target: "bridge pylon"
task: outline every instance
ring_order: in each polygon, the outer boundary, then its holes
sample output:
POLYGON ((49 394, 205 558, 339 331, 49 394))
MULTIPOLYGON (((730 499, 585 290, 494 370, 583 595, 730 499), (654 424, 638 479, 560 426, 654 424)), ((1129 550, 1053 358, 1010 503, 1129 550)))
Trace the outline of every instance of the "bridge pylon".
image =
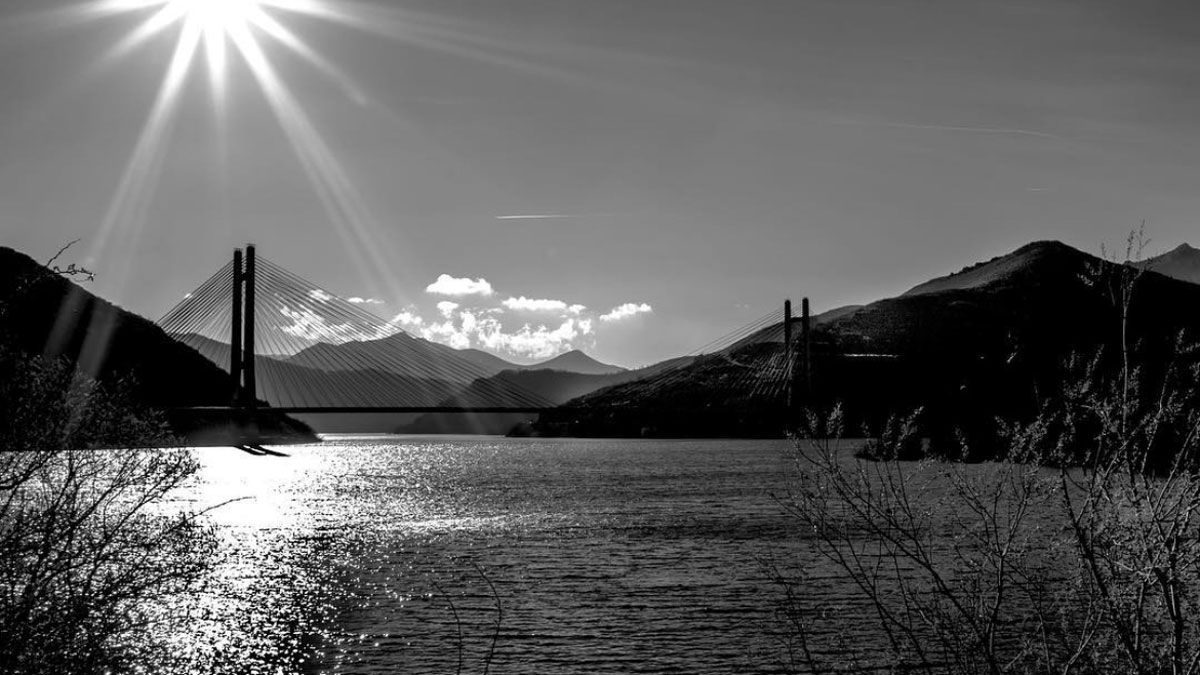
POLYGON ((257 403, 255 361, 255 306, 256 280, 255 247, 251 244, 246 246, 244 258, 242 249, 235 249, 233 256, 232 313, 230 343, 230 368, 232 387, 232 407, 254 409, 257 403))
POLYGON ((797 402, 809 403, 813 395, 812 381, 811 354, 811 320, 809 298, 804 296, 801 301, 800 332, 799 346, 794 337, 793 323, 796 319, 793 315, 792 303, 790 299, 784 301, 783 324, 786 377, 785 409, 790 416, 797 402))

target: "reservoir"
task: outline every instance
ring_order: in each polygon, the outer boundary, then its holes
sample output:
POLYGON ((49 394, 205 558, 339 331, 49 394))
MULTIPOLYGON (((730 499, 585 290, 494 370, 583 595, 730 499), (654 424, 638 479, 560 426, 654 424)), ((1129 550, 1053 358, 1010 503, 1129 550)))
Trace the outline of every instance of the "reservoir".
POLYGON ((205 516, 221 542, 221 561, 175 640, 180 655, 207 671, 253 673, 684 673, 783 672, 785 630, 778 611, 782 594, 770 571, 808 566, 810 584, 813 557, 781 505, 791 458, 790 441, 513 439, 484 437, 329 436, 322 445, 277 447, 289 457, 253 456, 226 447, 196 450, 202 469, 184 499, 192 509, 223 504, 205 516))

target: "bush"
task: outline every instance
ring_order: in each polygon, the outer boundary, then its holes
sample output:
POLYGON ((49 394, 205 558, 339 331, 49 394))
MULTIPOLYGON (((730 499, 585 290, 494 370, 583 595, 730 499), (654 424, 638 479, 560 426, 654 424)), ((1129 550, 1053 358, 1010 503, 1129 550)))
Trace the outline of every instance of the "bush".
MULTIPOLYGON (((905 462, 915 448, 911 422, 895 423, 858 458, 841 442, 841 412, 811 417, 797 445, 797 474, 785 506, 810 534, 818 553, 846 578, 878 627, 878 647, 894 668, 932 673, 1170 673, 1177 675, 1200 672, 1200 395, 1197 350, 1180 340, 1172 355, 1155 354, 1156 367, 1147 369, 1125 337, 1124 310, 1117 358, 1076 359, 1065 365, 1059 390, 1044 399, 1034 419, 1001 423, 1002 455, 984 464, 905 462)), ((838 670, 847 665, 822 638, 829 615, 790 590, 785 614, 798 649, 792 666, 809 671, 838 670)), ((1127 309, 1139 272, 1131 266, 1110 282, 1115 300, 1127 309)))
POLYGON ((0 350, 0 646, 0 673, 82 673, 156 671, 155 665, 168 657, 164 648, 153 647, 168 615, 158 611, 161 602, 192 589, 209 565, 215 540, 190 514, 168 515, 162 508, 163 499, 193 475, 197 466, 187 450, 161 449, 174 445, 160 416, 132 406, 119 387, 102 387, 80 375, 67 363, 0 350))

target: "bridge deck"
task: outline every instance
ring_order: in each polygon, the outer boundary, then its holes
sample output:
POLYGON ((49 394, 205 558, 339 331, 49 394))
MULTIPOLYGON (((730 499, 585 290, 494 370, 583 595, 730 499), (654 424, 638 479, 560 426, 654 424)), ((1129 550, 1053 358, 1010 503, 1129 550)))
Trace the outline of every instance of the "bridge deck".
POLYGON ((266 406, 252 409, 228 406, 179 407, 175 410, 202 412, 276 412, 286 414, 370 413, 538 413, 558 409, 552 406, 533 407, 495 406, 462 407, 440 406, 400 406, 378 407, 334 406, 266 406))

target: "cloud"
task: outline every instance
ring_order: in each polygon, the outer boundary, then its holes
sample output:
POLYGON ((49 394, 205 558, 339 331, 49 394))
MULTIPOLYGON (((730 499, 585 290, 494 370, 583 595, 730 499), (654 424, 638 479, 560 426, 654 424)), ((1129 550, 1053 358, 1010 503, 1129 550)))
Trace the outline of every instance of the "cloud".
POLYGON ((643 313, 649 313, 654 310, 648 303, 633 303, 629 302, 613 308, 610 312, 604 314, 599 317, 600 321, 609 322, 616 321, 631 317, 643 313))
POLYGON ((542 324, 536 327, 526 324, 516 331, 506 332, 496 319, 487 318, 475 320, 473 316, 471 321, 464 321, 464 328, 469 322, 474 336, 483 347, 528 358, 548 358, 573 348, 575 341, 591 330, 584 331, 575 319, 567 319, 555 328, 549 328, 542 324))
POLYGON ((350 297, 346 298, 347 302, 354 304, 369 304, 374 305, 383 304, 383 300, 372 298, 350 297))
POLYGON ((471 346, 470 336, 457 328, 450 319, 442 323, 431 323, 424 326, 420 329, 421 334, 425 339, 442 343, 456 349, 464 349, 471 346))
POLYGON ((587 309, 585 305, 579 304, 572 304, 567 308, 567 312, 571 314, 576 316, 580 314, 587 309))
POLYGON ((319 302, 327 302, 335 298, 334 296, 320 289, 314 289, 309 291, 308 296, 319 302))
POLYGON ((439 295, 458 297, 472 295, 491 296, 494 292, 490 283, 485 279, 481 278, 474 280, 470 278, 458 278, 442 273, 435 282, 426 287, 426 292, 439 295))
POLYGON ((533 299, 522 296, 518 298, 511 297, 501 302, 505 307, 511 310, 524 311, 533 311, 537 312, 546 311, 553 311, 564 312, 568 310, 568 304, 560 300, 546 299, 533 299))
POLYGON ((494 310, 485 308, 459 310, 456 302, 438 303, 443 320, 427 321, 408 309, 391 320, 393 325, 401 326, 423 338, 459 349, 475 346, 514 356, 533 359, 548 358, 581 346, 589 346, 594 324, 591 319, 565 318, 560 324, 551 326, 526 324, 514 330, 505 328, 494 310))
POLYGON ((408 327, 416 327, 424 324, 424 319, 420 316, 416 314, 410 309, 406 309, 398 314, 389 322, 393 325, 408 327))
POLYGON ((359 327, 349 323, 329 324, 323 316, 308 308, 303 308, 295 310, 283 305, 280 309, 280 313, 292 321, 292 325, 279 327, 282 332, 311 341, 318 341, 336 344, 352 340, 371 339, 375 336, 359 327))

